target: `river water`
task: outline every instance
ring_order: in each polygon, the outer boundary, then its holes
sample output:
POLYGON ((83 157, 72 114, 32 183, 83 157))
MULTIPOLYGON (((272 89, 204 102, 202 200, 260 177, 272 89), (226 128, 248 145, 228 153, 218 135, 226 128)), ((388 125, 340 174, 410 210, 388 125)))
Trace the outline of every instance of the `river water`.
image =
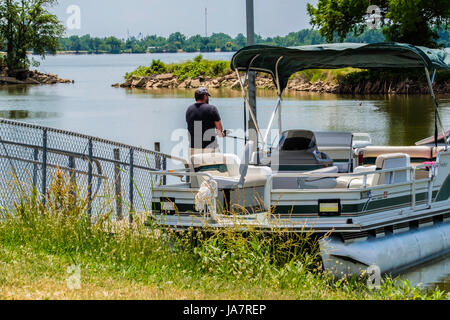
MULTIPOLYGON (((60 84, 48 86, 14 87, 0 87, 0 117, 74 131, 152 149, 155 142, 161 142, 161 152, 184 156, 181 146, 187 146, 184 112, 193 101, 193 92, 184 90, 157 90, 149 91, 132 89, 112 88, 111 84, 123 81, 123 75, 140 65, 149 65, 152 59, 160 59, 167 63, 191 59, 197 54, 181 53, 175 54, 111 55, 70 55, 50 56, 38 67, 41 71, 56 74, 63 78, 75 80, 75 84, 60 84)), ((298 93, 286 94, 282 106, 283 114, 282 119, 283 129, 300 128, 318 130, 365 132, 371 134, 373 144, 410 145, 434 133, 434 114, 430 96, 362 96, 298 93)), ((234 131, 236 135, 242 136, 243 122, 243 105, 240 92, 229 90, 214 90, 210 102, 218 107, 225 127, 234 131)), ((425 286, 437 286, 450 292, 450 256, 412 270, 402 275, 415 285, 421 283, 425 286)), ((267 125, 276 100, 275 92, 259 90, 258 95, 258 121, 262 129, 267 125)), ((443 125, 450 126, 450 95, 439 96, 443 125)), ((230 60, 232 53, 205 53, 203 58, 230 60)), ((221 140, 222 148, 230 152, 241 152, 242 142, 231 146, 221 140)), ((270 136, 270 141, 277 141, 277 135, 270 136)))

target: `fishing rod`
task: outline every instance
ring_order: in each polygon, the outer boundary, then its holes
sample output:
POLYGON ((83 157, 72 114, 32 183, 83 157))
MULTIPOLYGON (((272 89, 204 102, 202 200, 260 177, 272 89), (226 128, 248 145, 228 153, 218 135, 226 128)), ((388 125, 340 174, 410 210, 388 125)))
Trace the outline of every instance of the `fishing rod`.
POLYGON ((246 142, 246 139, 244 138, 234 136, 230 135, 231 131, 227 130, 224 131, 225 136, 224 137, 226 138, 230 138, 236 140, 238 140, 246 142))

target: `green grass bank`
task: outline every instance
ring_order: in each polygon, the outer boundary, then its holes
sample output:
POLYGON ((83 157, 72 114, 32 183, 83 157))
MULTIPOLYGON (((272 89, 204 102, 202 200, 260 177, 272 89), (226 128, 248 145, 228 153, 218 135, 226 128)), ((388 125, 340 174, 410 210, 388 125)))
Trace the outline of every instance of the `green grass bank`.
MULTIPOLYGON (((87 218, 86 207, 87 201, 81 197, 74 198, 69 180, 58 172, 47 194, 48 204, 43 206, 37 193, 23 194, 13 209, 2 209, 0 224, 0 299, 7 299, 446 299, 447 293, 438 289, 426 290, 413 287, 407 282, 389 278, 384 279, 379 289, 367 289, 365 279, 355 278, 336 280, 323 270, 318 254, 317 243, 310 235, 287 235, 281 232, 268 235, 252 231, 243 234, 235 230, 219 231, 209 230, 208 235, 192 230, 177 234, 151 225, 144 225, 137 216, 132 225, 127 222, 113 222, 113 207, 93 222, 87 218), (79 268, 79 287, 73 287, 73 271, 79 268)), ((105 196, 105 205, 114 199, 105 196)))

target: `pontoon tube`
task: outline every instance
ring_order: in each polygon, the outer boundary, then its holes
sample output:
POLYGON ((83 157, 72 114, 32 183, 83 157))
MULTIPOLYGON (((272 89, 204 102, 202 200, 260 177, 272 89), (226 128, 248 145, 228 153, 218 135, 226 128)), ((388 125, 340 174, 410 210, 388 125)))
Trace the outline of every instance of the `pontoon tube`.
POLYGON ((420 228, 397 234, 392 234, 377 238, 370 238, 364 241, 345 243, 338 238, 333 236, 320 242, 321 254, 325 269, 334 273, 338 276, 353 275, 359 275, 371 265, 378 265, 382 274, 398 271, 446 254, 450 253, 450 222, 445 222, 428 227, 420 228))

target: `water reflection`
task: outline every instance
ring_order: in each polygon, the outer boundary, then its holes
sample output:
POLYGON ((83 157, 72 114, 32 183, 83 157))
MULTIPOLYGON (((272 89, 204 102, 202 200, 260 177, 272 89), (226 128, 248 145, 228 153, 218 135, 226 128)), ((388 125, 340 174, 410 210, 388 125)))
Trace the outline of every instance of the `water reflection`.
POLYGON ((424 95, 411 96, 399 95, 388 95, 383 103, 376 103, 376 112, 383 113, 387 122, 386 125, 388 141, 388 145, 397 145, 401 142, 407 145, 411 145, 427 136, 431 136, 434 132, 434 110, 433 103, 430 96, 424 95))
POLYGON ((13 119, 13 120, 34 119, 38 119, 55 118, 60 116, 61 115, 55 112, 36 112, 25 110, 0 110, 0 118, 13 119))
POLYGON ((411 270, 404 273, 400 278, 403 279, 408 279, 408 280, 412 286, 435 287, 450 293, 450 255, 435 260, 429 262, 411 270))
POLYGON ((15 95, 24 95, 28 93, 32 87, 31 85, 0 85, 0 94, 15 95))

